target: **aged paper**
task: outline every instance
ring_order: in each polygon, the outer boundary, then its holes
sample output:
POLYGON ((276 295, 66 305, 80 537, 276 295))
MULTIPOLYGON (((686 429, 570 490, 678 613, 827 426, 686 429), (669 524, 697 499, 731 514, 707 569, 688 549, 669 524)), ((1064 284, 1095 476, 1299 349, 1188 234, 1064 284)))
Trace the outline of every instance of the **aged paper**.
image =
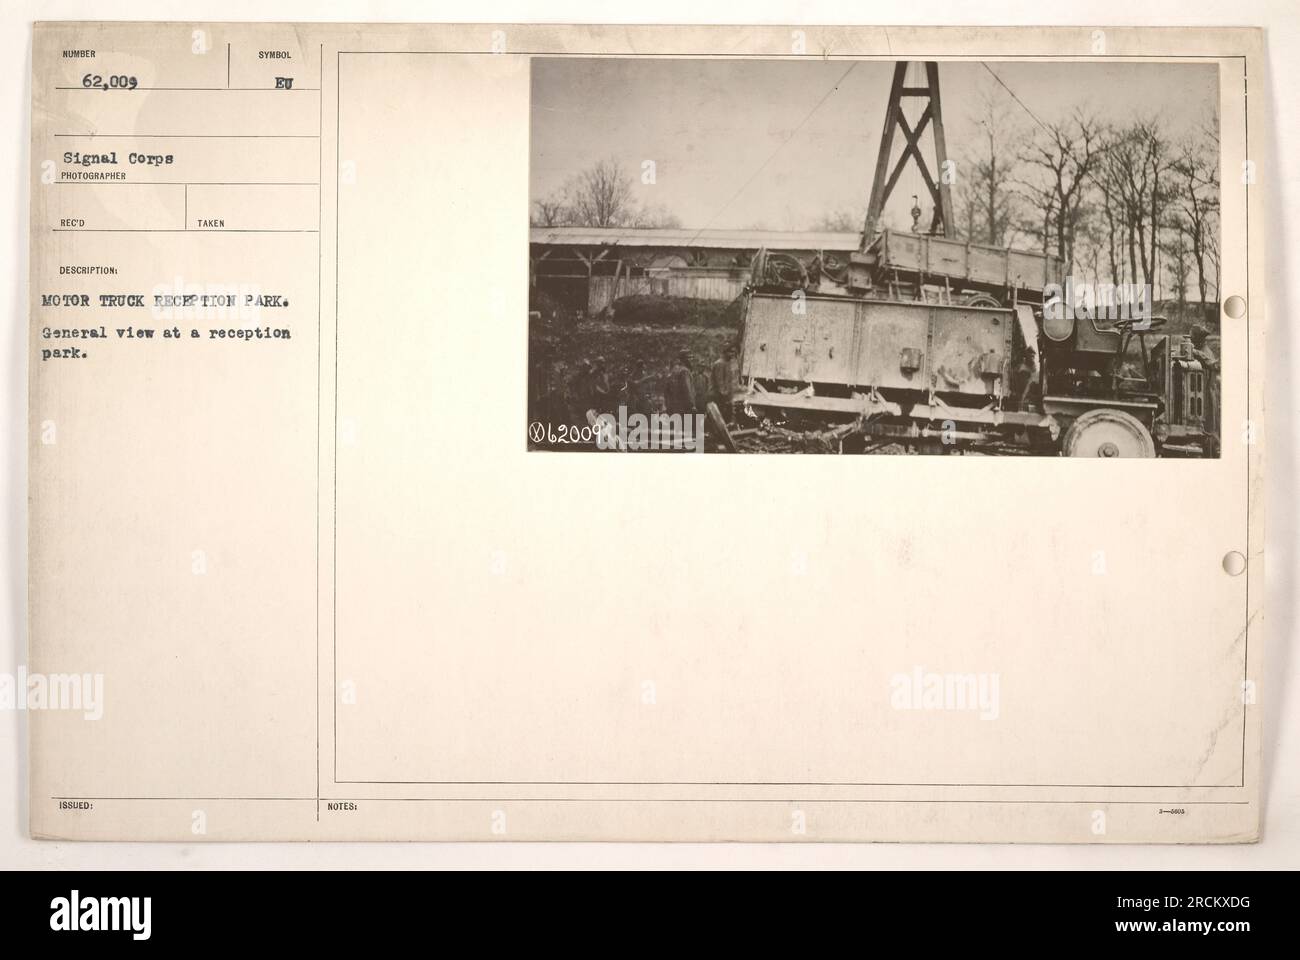
POLYGON ((1255 840, 1259 827, 1264 305, 1255 158, 1265 135, 1259 34, 1250 30, 504 26, 38 23, 33 41, 29 659, 7 693, 31 712, 31 833, 52 839, 290 839, 1232 842, 1255 840))

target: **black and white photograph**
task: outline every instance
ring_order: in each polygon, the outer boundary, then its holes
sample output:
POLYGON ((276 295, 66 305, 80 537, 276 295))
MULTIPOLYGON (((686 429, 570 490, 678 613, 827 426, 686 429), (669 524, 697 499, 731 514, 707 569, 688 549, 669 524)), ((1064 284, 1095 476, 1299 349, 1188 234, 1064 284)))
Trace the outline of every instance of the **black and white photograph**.
POLYGON ((984 61, 613 59, 537 58, 532 63, 528 448, 554 450, 1025 455, 1114 458, 1219 456, 1219 73, 1213 65, 1190 62, 1109 63, 984 61))
MULTIPOLYGON (((665 0, 649 10, 580 0, 459 6, 436 0, 120 0, 10 0, 0 14, 10 150, 0 156, 10 311, 0 347, 0 624, 0 915, 16 949, 281 945, 346 955, 454 920, 537 930, 556 899, 493 896, 491 873, 641 873, 799 873, 861 873, 843 899, 798 898, 936 949, 1052 944, 1238 949, 1286 928, 1284 882, 1300 865, 1300 708, 1295 347, 1286 294, 1299 254, 1299 11, 1294 0, 1003 3, 665 0), (412 872, 473 872, 447 897, 412 872)), ((622 931, 658 933, 672 913, 601 878, 581 905, 622 931)))

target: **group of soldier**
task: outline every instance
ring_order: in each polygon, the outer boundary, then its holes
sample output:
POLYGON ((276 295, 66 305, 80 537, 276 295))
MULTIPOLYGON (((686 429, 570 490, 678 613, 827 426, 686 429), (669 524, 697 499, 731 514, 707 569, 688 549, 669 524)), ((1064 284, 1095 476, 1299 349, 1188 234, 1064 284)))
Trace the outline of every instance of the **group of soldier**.
POLYGON ((658 397, 662 396, 662 412, 681 415, 704 413, 709 402, 716 403, 725 421, 732 420, 732 401, 738 386, 738 371, 734 348, 729 345, 707 369, 695 367, 690 351, 680 349, 665 378, 649 370, 644 360, 634 359, 619 383, 611 379, 611 370, 604 357, 582 358, 566 387, 571 422, 580 425, 587 422, 586 412, 593 409, 597 414, 615 412, 619 406, 625 406, 629 414, 651 415, 659 410, 658 397))

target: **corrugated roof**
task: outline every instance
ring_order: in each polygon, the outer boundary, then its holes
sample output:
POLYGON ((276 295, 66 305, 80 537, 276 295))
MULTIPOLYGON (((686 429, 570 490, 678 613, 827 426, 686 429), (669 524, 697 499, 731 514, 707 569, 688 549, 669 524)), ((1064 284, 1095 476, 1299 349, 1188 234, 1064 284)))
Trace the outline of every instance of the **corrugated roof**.
POLYGON ((861 235, 855 232, 821 232, 711 229, 703 230, 647 228, 602 228, 574 226, 530 227, 530 242, 534 244, 552 244, 606 246, 726 248, 733 249, 756 249, 760 247, 788 250, 828 250, 849 252, 858 249, 861 235))

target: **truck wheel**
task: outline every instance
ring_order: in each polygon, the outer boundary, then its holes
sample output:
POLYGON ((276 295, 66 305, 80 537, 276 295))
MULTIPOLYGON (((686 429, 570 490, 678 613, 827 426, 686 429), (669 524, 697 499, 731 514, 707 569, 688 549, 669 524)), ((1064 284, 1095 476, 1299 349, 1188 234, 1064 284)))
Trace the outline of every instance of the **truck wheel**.
POLYGON ((1156 456, 1155 444, 1148 430, 1138 419, 1123 411, 1102 408, 1088 411, 1076 419, 1067 430, 1062 441, 1062 455, 1072 457, 1147 458, 1156 456))

